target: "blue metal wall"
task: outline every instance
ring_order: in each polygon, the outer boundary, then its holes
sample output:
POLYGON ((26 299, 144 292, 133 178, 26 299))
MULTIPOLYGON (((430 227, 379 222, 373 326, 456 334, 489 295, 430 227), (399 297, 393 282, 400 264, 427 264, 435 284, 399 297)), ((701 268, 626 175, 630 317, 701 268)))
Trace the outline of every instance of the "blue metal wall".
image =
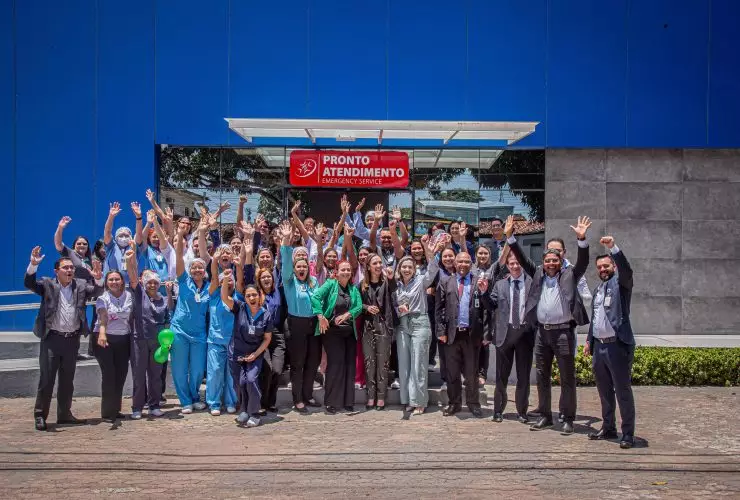
MULTIPOLYGON (((154 144, 191 145, 240 143, 227 129, 223 117, 279 117, 484 120, 541 120, 537 132, 520 144, 525 147, 740 147, 740 29, 740 3, 736 0, 443 0, 407 1, 275 0, 267 3, 232 0, 132 0, 123 3, 100 0, 0 0, 0 163, 3 169, 0 196, 5 202, 7 244, 0 246, 0 290, 19 289, 31 245, 39 242, 53 258, 52 235, 58 218, 65 213, 74 218, 67 239, 78 233, 100 236, 109 200, 143 200, 143 188, 155 185, 154 144)), ((27 320, 1 314, 0 327, 28 327, 27 320)), ((128 213, 120 221, 134 225, 128 213)))

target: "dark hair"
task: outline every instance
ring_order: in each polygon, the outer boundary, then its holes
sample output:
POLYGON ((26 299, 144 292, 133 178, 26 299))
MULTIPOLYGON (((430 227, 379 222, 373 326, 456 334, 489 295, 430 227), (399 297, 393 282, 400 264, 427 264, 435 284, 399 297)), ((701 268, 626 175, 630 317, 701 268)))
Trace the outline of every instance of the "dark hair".
POLYGON ((500 222, 502 226, 505 224, 504 220, 498 217, 494 217, 490 219, 490 222, 496 221, 500 222))
POLYGON ((104 278, 104 289, 109 290, 107 283, 108 277, 112 274, 118 274, 121 280, 124 284, 125 286, 125 281, 123 276, 121 272, 117 270, 109 270, 106 274, 104 278))
POLYGON ((98 259, 103 260, 103 258, 100 254, 100 251, 105 248, 105 244, 103 240, 97 240, 94 246, 93 253, 98 259))
POLYGON ((73 263, 74 266, 74 262, 71 258, 67 257, 61 257, 55 261, 54 266, 54 270, 58 270, 60 267, 62 262, 65 261, 69 261, 73 263))
POLYGON ((89 241, 85 236, 80 235, 76 237, 73 241, 73 249, 74 251, 74 246, 76 246, 76 244, 80 239, 84 240, 87 244, 87 250, 84 255, 85 258, 91 261, 92 261, 92 253, 89 241))
POLYGON ((485 243, 481 243, 475 247, 475 252, 476 254, 478 250, 482 248, 488 251, 489 255, 491 255, 493 254, 492 250, 488 244, 485 243))
POLYGON ((546 249, 543 253, 543 257, 548 256, 546 255, 552 254, 556 256, 561 260, 562 260, 562 254, 560 250, 556 249, 546 249))
POLYGON ((546 246, 553 242, 558 242, 561 246, 564 252, 566 249, 566 247, 563 239, 562 238, 554 237, 555 238, 551 238, 547 241, 546 246))
POLYGON ((614 262, 614 260, 611 254, 599 254, 601 255, 597 255, 595 259, 595 263, 602 259, 607 258, 614 262))
MULTIPOLYGON (((258 297, 259 306, 261 307, 264 303, 265 298, 263 292, 254 284, 249 284, 244 287, 244 296, 246 299, 246 293, 248 289, 252 289, 257 293, 258 297)), ((245 306, 247 306, 248 308, 248 306, 245 302, 245 306)))

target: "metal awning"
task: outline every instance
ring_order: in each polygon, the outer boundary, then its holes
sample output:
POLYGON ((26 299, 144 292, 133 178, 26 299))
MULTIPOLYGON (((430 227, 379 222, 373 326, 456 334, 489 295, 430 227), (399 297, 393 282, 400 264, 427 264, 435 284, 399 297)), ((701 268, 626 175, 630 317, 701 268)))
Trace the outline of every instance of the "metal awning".
POLYGON ((533 133, 539 122, 485 122, 371 120, 279 119, 225 118, 230 129, 252 144, 255 138, 308 139, 315 145, 318 138, 342 142, 354 142, 360 140, 371 140, 380 145, 386 140, 431 141, 439 145, 452 146, 459 141, 504 141, 510 145, 533 133))

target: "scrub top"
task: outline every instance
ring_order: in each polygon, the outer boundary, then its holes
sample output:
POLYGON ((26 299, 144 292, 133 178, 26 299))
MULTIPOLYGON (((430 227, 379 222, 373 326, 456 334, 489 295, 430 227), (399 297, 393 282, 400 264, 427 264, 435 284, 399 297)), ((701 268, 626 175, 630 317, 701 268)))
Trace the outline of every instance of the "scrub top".
POLYGON ((206 314, 209 306, 208 281, 205 280, 202 287, 198 288, 193 280, 187 272, 183 272, 177 279, 179 287, 179 294, 177 303, 171 324, 171 328, 174 333, 181 335, 194 342, 206 342, 207 333, 206 328, 206 314))

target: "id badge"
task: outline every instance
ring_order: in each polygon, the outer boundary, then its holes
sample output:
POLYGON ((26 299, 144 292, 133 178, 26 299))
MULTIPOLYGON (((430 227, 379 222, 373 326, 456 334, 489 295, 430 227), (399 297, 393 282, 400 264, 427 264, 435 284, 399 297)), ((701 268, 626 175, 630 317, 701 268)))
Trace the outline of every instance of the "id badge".
POLYGON ((255 327, 252 325, 249 326, 248 334, 253 336, 254 334, 255 336, 255 327))
POLYGON ((476 296, 474 303, 474 307, 477 308, 479 308, 480 307, 479 300, 476 296))
POLYGON ((157 262, 162 262, 163 258, 161 254, 157 254, 156 257, 157 262))
POLYGON ((127 265, 127 263, 125 259, 122 259, 122 263, 121 268, 122 271, 126 271, 127 265))
POLYGON ((610 307, 611 303, 611 296, 606 296, 608 297, 605 297, 603 305, 605 306, 603 307, 610 307))
POLYGON ((194 299, 196 303, 200 303, 201 301, 201 297, 199 293, 194 295, 194 299))

